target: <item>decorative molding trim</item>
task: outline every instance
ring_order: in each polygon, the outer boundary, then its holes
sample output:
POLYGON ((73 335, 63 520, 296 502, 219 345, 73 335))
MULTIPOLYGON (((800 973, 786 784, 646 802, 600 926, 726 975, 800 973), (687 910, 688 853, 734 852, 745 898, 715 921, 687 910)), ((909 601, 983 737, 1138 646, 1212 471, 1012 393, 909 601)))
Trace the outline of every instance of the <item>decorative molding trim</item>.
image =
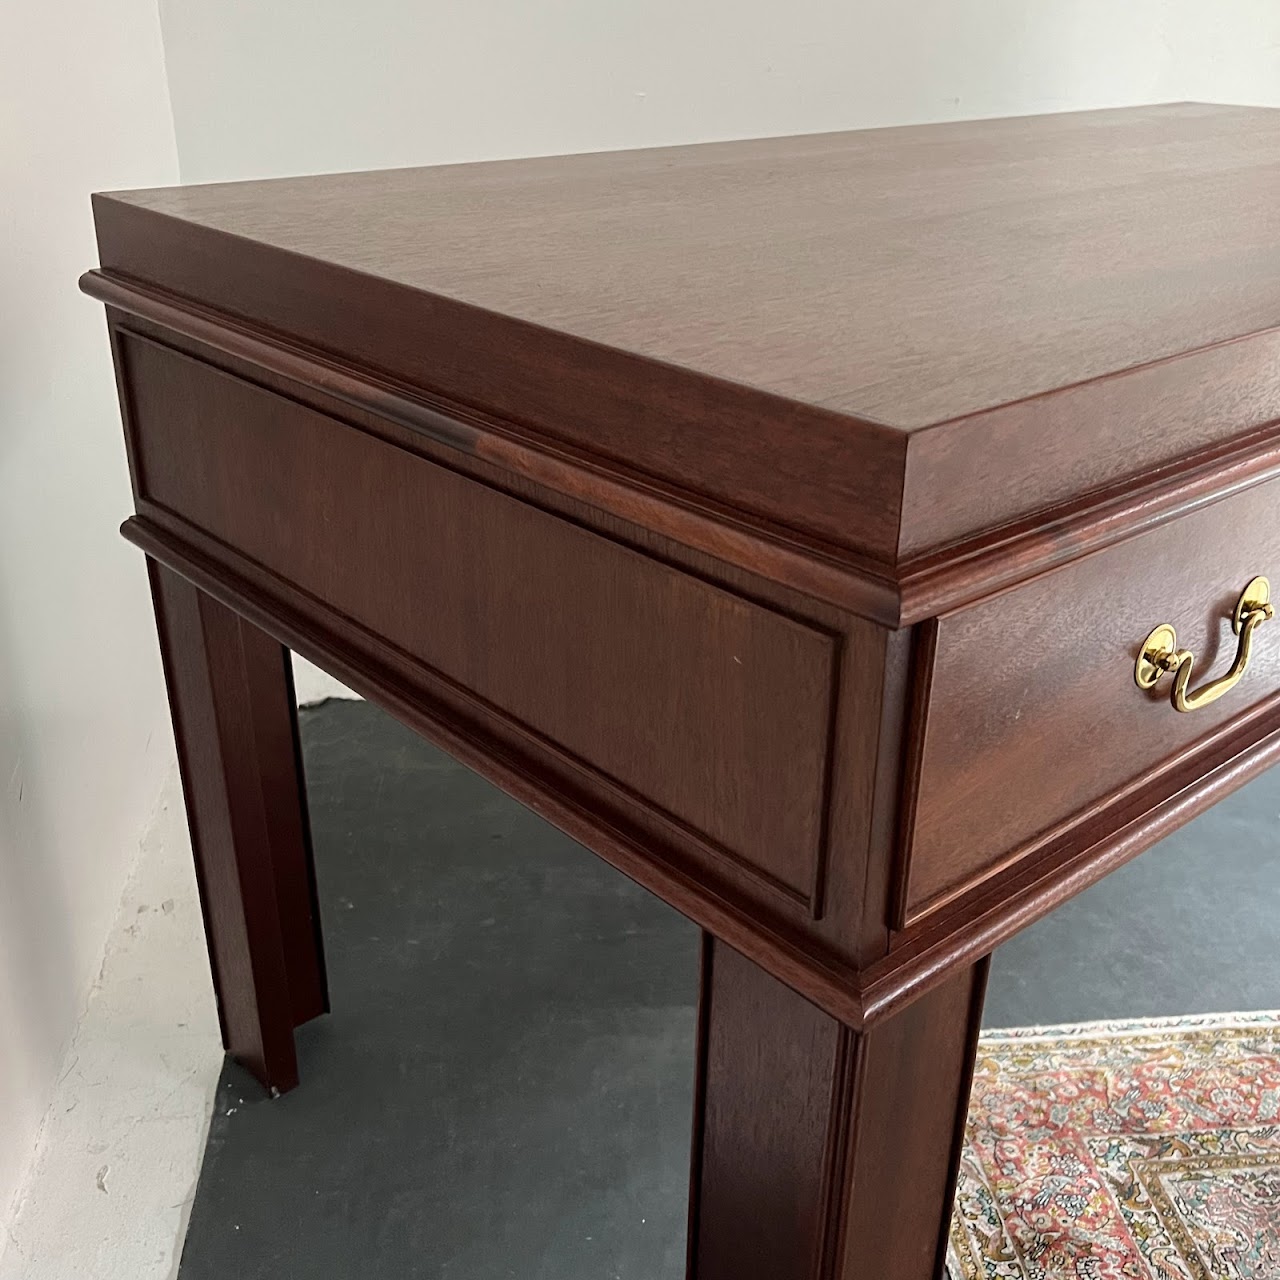
POLYGON ((1130 483, 1094 494, 1087 505, 1077 504, 1015 524, 903 563, 897 581, 900 593, 900 622, 904 625, 952 612, 1015 588, 1044 573, 1280 476, 1280 423, 1275 423, 1224 446, 1187 457, 1158 471, 1141 487, 1130 483))
POLYGON ((220 353, 252 362, 280 376, 418 432, 447 447, 477 455, 524 478, 559 491, 818 599, 894 629, 954 610, 1019 585, 1056 567, 1280 475, 1280 423, 1273 423, 1223 445, 1185 456, 1157 469, 1142 483, 1127 481, 1079 500, 893 564, 871 559, 665 483, 543 435, 310 348, 275 333, 111 271, 94 270, 81 277, 81 289, 114 310, 143 318, 220 353))
POLYGON ((319 606, 307 615, 149 519, 132 516, 121 529, 125 538, 305 656, 322 661, 347 685, 435 741, 690 917, 855 1031, 871 1026, 943 982, 958 966, 976 961, 1007 939, 1280 760, 1280 716, 1273 704, 1231 725, 1187 757, 1181 769, 1164 771, 1165 796, 1143 811, 1151 797, 1133 797, 1134 817, 1085 847, 1044 856, 1010 876, 988 879, 979 890, 900 934, 888 956, 860 971, 831 957, 728 891, 709 888, 582 803, 580 798, 553 790, 505 747, 407 683, 379 654, 355 647, 319 606))
POLYGON ((862 1014, 868 1025, 888 1016, 946 979, 958 966, 975 961, 1079 892, 1093 884, 1276 763, 1280 762, 1280 695, 1178 756, 1178 767, 1164 767, 1148 787, 1125 791, 1126 804, 1114 803, 1106 811, 1111 824, 1095 839, 1069 847, 1046 847, 1039 857, 984 879, 975 889, 902 932, 890 954, 861 972, 859 986, 862 1014))
MULTIPOLYGON (((802 876, 787 880, 738 848, 669 809, 620 778, 601 771, 540 730, 410 652, 397 650, 402 661, 430 682, 479 707, 530 743, 536 751, 566 763, 570 769, 588 777, 596 788, 619 797, 624 805, 638 809, 660 826, 670 840, 744 874, 762 890, 804 910, 814 922, 822 918, 829 856, 831 811, 843 645, 841 633, 770 602, 749 596, 720 580, 700 574, 605 530, 578 524, 580 534, 642 559, 647 565, 671 572, 701 589, 728 598, 761 617, 770 617, 806 632, 822 650, 825 682, 819 789, 814 807, 815 832, 812 841, 800 850, 806 863, 802 876)), ((279 405, 306 409, 271 389, 200 360, 152 338, 121 327, 117 332, 117 355, 125 372, 125 419, 139 513, 152 516, 217 559, 252 567, 251 571, 275 577, 277 571, 187 518, 158 497, 149 486, 139 434, 141 425, 132 393, 129 355, 135 342, 223 381, 249 388, 279 405)), ((393 640, 375 635, 328 600, 316 600, 317 606, 330 610, 350 630, 363 632, 365 643, 395 646, 393 640)), ((434 469, 454 475, 484 492, 502 493, 490 485, 429 459, 421 460, 434 469)), ((501 497, 549 518, 563 519, 528 497, 503 493, 501 497)), ((402 447, 358 427, 351 428, 384 448, 402 447)), ((279 580, 293 588, 286 572, 279 580)))
POLYGON ((279 336, 153 287, 101 271, 89 271, 80 280, 82 290, 114 310, 142 318, 218 352, 242 360, 419 433, 444 446, 481 457, 517 475, 586 502, 621 519, 640 523, 688 546, 865 617, 893 626, 897 620, 895 592, 884 567, 725 508, 697 495, 678 492, 650 478, 584 454, 512 424, 299 345, 279 336))
POLYGON ((935 619, 918 624, 913 636, 903 754, 904 767, 901 774, 897 825, 894 838, 890 909, 890 925, 896 931, 903 931, 910 922, 910 900, 911 858, 922 769, 939 629, 935 619))
MULTIPOLYGON (((238 565, 234 553, 216 557, 197 545, 198 531, 177 531, 178 522, 162 511, 131 517, 120 528, 123 536, 147 554, 308 659, 321 663, 345 684, 436 743, 633 878, 848 1025, 860 1026, 855 970, 833 958, 822 956, 784 924, 727 886, 709 886, 660 854, 577 792, 559 786, 520 753, 408 679, 397 668, 410 665, 427 677, 430 673, 419 664, 392 657, 390 647, 315 599, 305 598, 266 571, 238 565)), ((732 859, 734 869, 743 870, 740 859, 732 859)), ((699 838, 699 851, 709 847, 699 838)))

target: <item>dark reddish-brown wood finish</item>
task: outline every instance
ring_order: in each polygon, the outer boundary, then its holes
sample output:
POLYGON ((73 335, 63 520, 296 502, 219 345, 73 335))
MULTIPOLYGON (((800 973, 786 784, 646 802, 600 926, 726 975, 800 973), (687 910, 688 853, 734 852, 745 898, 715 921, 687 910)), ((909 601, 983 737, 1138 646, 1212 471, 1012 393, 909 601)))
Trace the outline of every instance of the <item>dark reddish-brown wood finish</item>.
POLYGON ((1133 659, 1152 626, 1172 621, 1205 675, 1227 664, 1226 612, 1248 577, 1280 574, 1273 491, 1280 483, 1279 266, 1272 211, 1280 112, 1188 106, 101 197, 95 201, 102 265, 83 285, 107 304, 137 508, 123 532, 149 555, 227 1046, 277 1088, 295 1080, 291 1027, 324 1008, 324 984, 284 645, 301 652, 445 747, 691 917, 706 931, 689 1269, 702 1280, 934 1280, 938 1273, 988 955, 993 947, 1280 757, 1280 649, 1268 627, 1245 683, 1214 707, 1185 717, 1132 684, 1133 659))
POLYGON ((732 949, 710 940, 704 953, 698 1118, 690 1219, 690 1276, 700 1280, 735 1280, 750 1275, 780 1280, 918 1280, 941 1276, 949 1216, 987 974, 986 960, 952 975, 944 985, 872 1030, 859 1034, 829 1017, 732 949))
POLYGON ((505 714, 530 738, 541 738, 670 818, 676 837, 749 869, 765 885, 819 911, 837 638, 447 471, 289 401, 141 339, 124 341, 140 494, 383 637, 446 681, 505 714), (680 741, 684 768, 668 767, 671 740, 680 741), (785 807, 771 802, 775 787, 791 798, 785 807), (608 622, 584 627, 584 613, 608 622))
POLYGON ((1280 111, 1181 104, 1132 109, 130 193, 97 198, 103 268, 201 301, 650 477, 680 492, 892 564, 1194 453, 1280 416, 1276 379, 1279 259, 1272 216, 1280 111))
POLYGON ((1144 695, 1133 686, 1133 664, 1144 638, 1160 622, 1175 625, 1179 645, 1196 653, 1196 685, 1229 666, 1237 648, 1230 617, 1242 589, 1257 574, 1280 569, 1280 481, 1271 481, 1212 504, 939 620, 923 717, 914 812, 905 836, 906 888, 899 924, 906 924, 1087 822, 1095 834, 1104 809, 1115 810, 1129 793, 1149 787, 1187 751, 1245 711, 1267 712, 1280 725, 1280 645, 1260 643, 1248 674, 1231 695, 1193 714, 1171 713, 1168 682, 1144 695))
POLYGON ((327 1011, 327 992, 288 653, 281 645, 164 567, 151 562, 152 588, 224 1041, 229 1052, 274 1090, 285 1091, 298 1083, 293 1028, 327 1011))

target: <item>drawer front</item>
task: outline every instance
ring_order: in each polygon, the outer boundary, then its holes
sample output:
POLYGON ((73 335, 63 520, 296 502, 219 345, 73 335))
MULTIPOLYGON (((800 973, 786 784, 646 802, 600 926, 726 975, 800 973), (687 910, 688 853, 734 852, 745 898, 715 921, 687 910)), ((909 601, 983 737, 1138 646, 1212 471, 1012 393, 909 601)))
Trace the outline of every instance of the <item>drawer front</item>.
POLYGON ((837 646, 832 636, 223 371, 134 335, 121 335, 129 420, 141 498, 167 509, 411 655, 428 671, 498 710, 517 730, 548 742, 686 832, 692 845, 726 858, 815 914, 822 873, 829 744, 837 646))
POLYGON ((1203 737, 1280 693, 1280 619, 1259 626, 1249 667, 1239 683, 1217 702, 1184 714, 1170 706, 1171 675, 1147 693, 1134 683, 1134 664, 1148 634, 1162 622, 1175 626, 1178 646, 1196 654, 1191 690, 1228 671, 1237 652, 1231 614, 1247 582, 1261 573, 1280 586, 1280 482, 1272 480, 1074 562, 1025 585, 937 620, 923 713, 916 725, 914 794, 903 839, 904 874, 896 924, 906 925, 1013 864, 1022 864, 1048 843, 1076 839, 1082 849, 1106 834, 1106 804, 1136 797, 1203 737))

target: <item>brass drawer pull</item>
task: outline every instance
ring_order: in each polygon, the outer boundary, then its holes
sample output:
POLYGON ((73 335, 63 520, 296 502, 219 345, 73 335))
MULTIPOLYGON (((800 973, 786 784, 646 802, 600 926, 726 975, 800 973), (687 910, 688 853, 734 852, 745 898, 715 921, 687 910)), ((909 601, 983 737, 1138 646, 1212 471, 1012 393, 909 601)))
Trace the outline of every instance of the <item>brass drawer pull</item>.
POLYGON ((1236 604, 1232 619, 1233 630, 1240 637, 1236 657, 1228 672, 1193 692, 1187 692, 1195 660, 1191 651, 1177 649, 1175 629, 1165 623, 1152 631, 1145 641, 1135 667, 1135 681, 1141 689, 1152 689, 1167 672, 1175 675, 1171 699, 1173 707, 1180 712, 1189 712, 1212 703, 1235 686, 1244 674, 1251 659, 1254 631, 1275 615, 1270 599, 1270 584, 1266 577, 1258 576, 1247 585, 1236 604))

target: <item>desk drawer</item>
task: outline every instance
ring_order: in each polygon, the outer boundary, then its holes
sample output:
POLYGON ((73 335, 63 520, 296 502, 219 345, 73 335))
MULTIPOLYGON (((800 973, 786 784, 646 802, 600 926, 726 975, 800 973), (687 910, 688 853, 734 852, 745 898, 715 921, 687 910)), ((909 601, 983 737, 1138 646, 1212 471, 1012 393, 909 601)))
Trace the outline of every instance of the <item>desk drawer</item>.
POLYGON ((1230 617, 1244 586, 1259 573, 1280 584, 1280 480, 1236 494, 937 621, 924 677, 928 682, 924 713, 916 725, 913 813, 903 833, 904 874, 897 923, 902 926, 1052 843, 1075 840, 1082 848, 1107 833, 1107 804, 1138 797, 1204 737, 1280 693, 1280 619, 1258 627, 1250 666, 1238 685, 1213 704, 1182 714, 1170 706, 1171 675, 1148 693, 1134 684, 1135 661, 1145 638, 1161 622, 1175 626, 1178 647, 1195 653, 1192 690, 1229 670, 1238 648, 1230 617))
POLYGON ((663 820, 694 854, 722 857, 766 887, 818 914, 837 643, 833 636, 242 379, 137 336, 121 336, 136 473, 142 500, 161 506, 413 657, 428 678, 479 701, 527 739, 533 756, 567 761, 663 820))

